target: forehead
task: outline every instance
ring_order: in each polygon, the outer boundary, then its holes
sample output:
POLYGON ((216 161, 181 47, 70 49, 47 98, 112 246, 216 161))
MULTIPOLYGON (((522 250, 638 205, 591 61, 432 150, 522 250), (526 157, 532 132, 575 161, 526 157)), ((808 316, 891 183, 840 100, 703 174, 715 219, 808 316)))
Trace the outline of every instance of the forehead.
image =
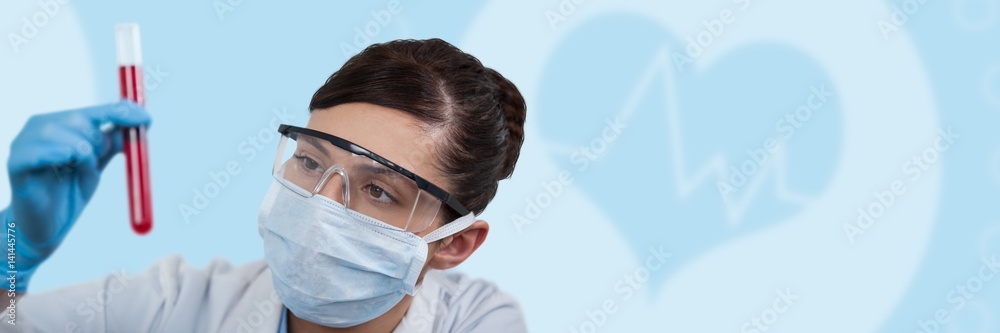
POLYGON ((424 128, 422 122, 415 117, 403 111, 367 103, 348 103, 325 109, 313 110, 306 127, 340 137, 363 147, 416 174, 441 187, 450 188, 438 171, 433 153, 434 149, 433 141, 424 128))

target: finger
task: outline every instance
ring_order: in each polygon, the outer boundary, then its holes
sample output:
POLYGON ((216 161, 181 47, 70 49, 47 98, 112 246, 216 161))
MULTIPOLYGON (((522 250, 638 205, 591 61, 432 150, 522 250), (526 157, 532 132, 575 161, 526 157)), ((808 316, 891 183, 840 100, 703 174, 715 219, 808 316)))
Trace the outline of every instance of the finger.
POLYGON ((74 165, 84 154, 97 155, 95 141, 99 137, 103 136, 99 130, 80 125, 87 122, 81 114, 74 114, 67 117, 50 115, 39 117, 32 117, 24 128, 11 145, 10 157, 7 161, 8 168, 12 173, 52 166, 74 165))
MULTIPOLYGON (((89 202, 95 191, 98 185, 102 168, 98 166, 98 158, 92 154, 80 160, 80 165, 76 168, 80 175, 77 179, 80 191, 79 193, 81 196, 84 202, 89 202)), ((66 235, 65 230, 61 234, 66 235)))
POLYGON ((133 103, 124 101, 115 103, 68 111, 33 116, 15 139, 11 147, 11 155, 8 161, 8 171, 13 172, 49 167, 75 165, 83 155, 92 155, 96 161, 95 165, 102 166, 116 153, 121 150, 121 144, 115 137, 120 138, 121 134, 111 135, 99 128, 103 124, 112 124, 112 132, 119 126, 150 125, 150 117, 143 108, 133 103))
POLYGON ((151 118, 146 109, 130 101, 124 101, 80 109, 79 111, 91 119, 93 124, 100 126, 106 123, 110 123, 117 127, 128 127, 144 125, 148 127, 151 123, 151 118))
POLYGON ((19 145, 12 146, 10 157, 7 166, 12 178, 17 175, 51 166, 58 166, 70 164, 72 156, 70 145, 49 145, 32 142, 19 145))
POLYGON ((68 145, 55 146, 40 144, 34 144, 26 147, 22 152, 25 156, 21 160, 32 162, 18 165, 11 165, 10 171, 12 179, 29 174, 53 176, 58 181, 71 179, 73 174, 92 175, 99 173, 97 156, 91 150, 89 143, 74 146, 68 145))
POLYGON ((103 134, 103 141, 101 145, 102 149, 99 159, 98 167, 102 171, 105 167, 113 158, 117 154, 123 150, 123 129, 117 128, 109 132, 103 134))

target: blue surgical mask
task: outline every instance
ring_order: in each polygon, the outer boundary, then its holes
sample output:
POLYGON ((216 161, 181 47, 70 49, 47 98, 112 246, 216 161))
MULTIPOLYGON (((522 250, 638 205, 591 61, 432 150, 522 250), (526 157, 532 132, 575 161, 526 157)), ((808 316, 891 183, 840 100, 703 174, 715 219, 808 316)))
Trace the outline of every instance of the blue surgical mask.
POLYGON ((387 312, 406 295, 414 295, 418 277, 427 259, 428 244, 454 234, 470 226, 476 219, 471 213, 443 226, 422 238, 410 232, 348 209, 343 204, 319 195, 307 197, 300 194, 306 192, 296 185, 275 179, 266 195, 259 212, 258 230, 263 240, 265 258, 271 270, 276 293, 288 309, 298 317, 314 323, 330 327, 352 327, 369 321, 387 312))

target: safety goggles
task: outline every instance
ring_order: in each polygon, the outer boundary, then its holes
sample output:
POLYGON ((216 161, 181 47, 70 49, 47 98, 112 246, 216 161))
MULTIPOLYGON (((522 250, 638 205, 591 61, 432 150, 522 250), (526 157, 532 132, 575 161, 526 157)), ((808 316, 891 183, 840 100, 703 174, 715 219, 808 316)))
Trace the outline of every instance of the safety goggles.
POLYGON ((460 216, 468 215, 469 211, 452 195, 438 186, 365 148, 333 135, 310 129, 282 124, 277 131, 282 135, 274 164, 273 175, 278 181, 304 197, 314 197, 327 186, 334 186, 332 191, 328 190, 324 196, 341 203, 349 209, 413 233, 422 232, 430 226, 441 209, 442 205, 446 205, 460 216))

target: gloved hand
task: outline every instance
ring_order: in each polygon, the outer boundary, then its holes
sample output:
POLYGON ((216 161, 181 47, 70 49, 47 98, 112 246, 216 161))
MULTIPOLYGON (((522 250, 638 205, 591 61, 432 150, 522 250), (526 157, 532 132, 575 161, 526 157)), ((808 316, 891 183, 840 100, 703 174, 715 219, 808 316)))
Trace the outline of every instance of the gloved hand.
POLYGON ((95 192, 101 172, 114 155, 122 150, 122 135, 119 127, 126 126, 148 125, 151 119, 145 109, 131 102, 121 102, 61 112, 32 116, 12 143, 8 166, 12 193, 11 206, 4 212, 0 212, 5 229, 14 225, 16 289, 22 292, 26 290, 30 278, 39 264, 51 255, 61 242, 95 192))

